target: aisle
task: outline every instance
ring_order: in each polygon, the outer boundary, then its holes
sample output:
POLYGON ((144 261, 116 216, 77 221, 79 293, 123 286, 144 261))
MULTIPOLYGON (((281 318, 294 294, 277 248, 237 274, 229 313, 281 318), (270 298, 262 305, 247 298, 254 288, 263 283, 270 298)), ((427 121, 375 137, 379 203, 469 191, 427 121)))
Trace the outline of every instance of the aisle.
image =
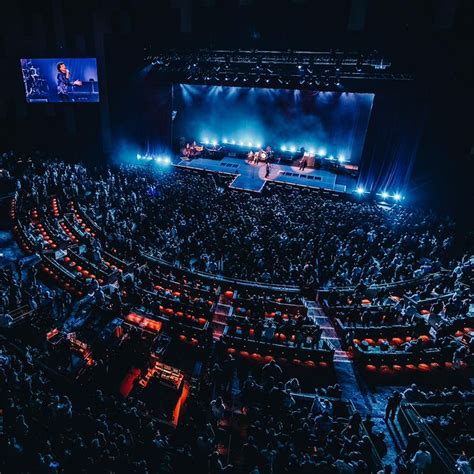
POLYGON ((337 382, 341 386, 343 398, 351 401, 364 418, 367 413, 372 414, 372 418, 375 424, 375 430, 390 433, 385 439, 389 451, 382 462, 394 464, 397 454, 404 446, 405 440, 398 425, 387 424, 384 420, 386 401, 393 391, 391 387, 373 387, 369 388, 360 375, 348 352, 342 349, 341 342, 330 319, 326 316, 320 305, 314 301, 304 301, 308 309, 308 314, 316 324, 319 324, 322 330, 322 338, 327 340, 335 347, 334 366, 337 382))

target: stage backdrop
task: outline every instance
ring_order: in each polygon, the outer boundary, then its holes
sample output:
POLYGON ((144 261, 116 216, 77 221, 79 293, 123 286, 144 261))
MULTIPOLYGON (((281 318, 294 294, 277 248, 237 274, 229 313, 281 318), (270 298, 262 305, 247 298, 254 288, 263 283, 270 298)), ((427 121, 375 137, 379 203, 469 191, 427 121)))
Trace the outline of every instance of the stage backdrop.
POLYGON ((223 143, 224 140, 247 144, 251 142, 254 148, 256 144, 269 145, 276 149, 283 147, 299 149, 304 146, 307 151, 313 149, 316 153, 337 158, 341 156, 348 162, 359 164, 363 148, 374 96, 370 94, 300 90, 207 86, 178 84, 174 86, 174 95, 173 108, 177 113, 174 122, 174 136, 191 140, 223 143))

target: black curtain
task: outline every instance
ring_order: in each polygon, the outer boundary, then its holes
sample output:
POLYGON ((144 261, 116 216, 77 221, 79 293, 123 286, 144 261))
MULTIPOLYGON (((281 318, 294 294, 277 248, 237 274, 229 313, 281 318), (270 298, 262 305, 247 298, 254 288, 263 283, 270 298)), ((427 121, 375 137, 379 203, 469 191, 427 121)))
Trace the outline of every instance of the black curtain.
POLYGON ((427 116, 427 105, 425 100, 400 94, 379 93, 375 97, 372 112, 361 162, 359 183, 366 191, 378 193, 382 192, 406 194, 427 116))

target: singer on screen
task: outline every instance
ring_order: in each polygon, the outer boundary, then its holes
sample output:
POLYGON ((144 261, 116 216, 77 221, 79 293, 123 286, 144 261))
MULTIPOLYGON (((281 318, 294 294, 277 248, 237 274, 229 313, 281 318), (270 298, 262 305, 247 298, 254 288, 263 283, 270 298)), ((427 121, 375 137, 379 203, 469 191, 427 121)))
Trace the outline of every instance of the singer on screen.
POLYGON ((78 86, 82 86, 82 81, 78 80, 71 82, 71 74, 64 62, 59 62, 57 65, 58 72, 57 77, 57 89, 59 100, 63 102, 68 102, 72 100, 69 95, 68 86, 71 85, 78 86))

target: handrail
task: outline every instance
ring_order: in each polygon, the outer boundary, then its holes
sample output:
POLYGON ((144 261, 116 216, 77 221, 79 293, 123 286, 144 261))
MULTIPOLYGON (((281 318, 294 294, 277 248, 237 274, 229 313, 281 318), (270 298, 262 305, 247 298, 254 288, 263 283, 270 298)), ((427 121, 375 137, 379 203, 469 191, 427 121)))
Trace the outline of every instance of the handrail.
MULTIPOLYGON (((292 285, 283 285, 259 282, 227 277, 220 275, 199 271, 192 270, 182 267, 178 267, 158 257, 142 252, 141 256, 146 259, 154 262, 159 265, 165 266, 173 270, 197 276, 214 281, 229 283, 234 285, 271 291, 279 291, 289 293, 300 293, 300 287, 292 285)), ((368 290, 374 291, 384 288, 391 288, 399 286, 405 286, 416 283, 419 283, 428 279, 438 277, 447 270, 444 269, 439 272, 427 274, 420 277, 407 280, 370 286, 368 290)), ((331 288, 323 288, 315 290, 318 292, 343 291, 354 291, 356 287, 333 287, 331 288)))
MULTIPOLYGON (((367 291, 383 289, 384 288, 394 288, 400 286, 406 286, 417 283, 434 278, 441 276, 443 273, 447 273, 449 271, 446 269, 441 269, 440 271, 426 274, 416 278, 411 278, 406 280, 402 280, 395 282, 386 283, 371 285, 367 288, 367 291)), ((355 290, 355 286, 338 287, 334 286, 336 287, 323 288, 316 290, 319 292, 328 293, 333 291, 342 292, 347 292, 355 290)))
POLYGON ((418 412, 413 403, 407 403, 403 405, 401 410, 407 418, 411 417, 411 421, 423 432, 426 441, 430 446, 437 459, 443 466, 445 473, 453 473, 458 472, 456 468, 456 461, 449 451, 443 444, 418 412))
MULTIPOLYGON (((361 427, 362 431, 368 438, 370 442, 371 448, 371 455, 374 466, 373 467, 375 472, 378 472, 383 466, 382 460, 373 442, 372 438, 368 432, 364 424, 362 423, 361 422, 361 427)), ((353 410, 353 413, 356 412, 355 406, 352 400, 347 401, 352 408, 353 410)))
POLYGON ((289 293, 299 293, 301 289, 297 286, 288 285, 268 284, 254 281, 242 280, 241 279, 225 277, 220 275, 199 271, 195 271, 182 267, 178 267, 168 262, 150 254, 142 252, 141 256, 146 259, 151 261, 159 265, 165 266, 173 270, 189 274, 213 281, 223 282, 228 283, 234 286, 240 286, 252 288, 256 287, 263 290, 274 291, 279 291, 289 293))

